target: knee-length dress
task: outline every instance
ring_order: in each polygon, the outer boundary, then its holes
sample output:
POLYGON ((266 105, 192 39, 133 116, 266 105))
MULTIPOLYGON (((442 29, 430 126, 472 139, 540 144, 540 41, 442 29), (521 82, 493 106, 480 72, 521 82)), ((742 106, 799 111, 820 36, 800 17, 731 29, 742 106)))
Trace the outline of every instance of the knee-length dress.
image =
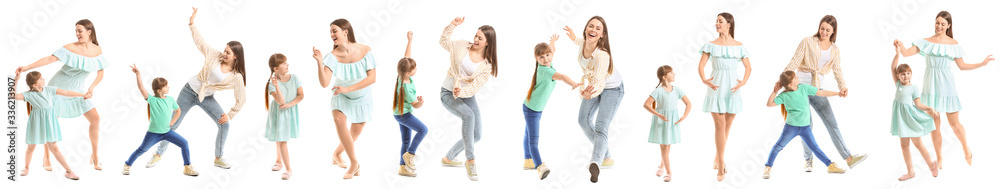
POLYGON ((922 103, 940 112, 944 112, 948 113, 957 112, 962 109, 955 86, 955 78, 951 71, 951 65, 954 64, 954 58, 962 58, 964 55, 964 51, 958 44, 945 44, 931 43, 924 39, 920 39, 912 43, 919 49, 919 53, 925 57, 927 67, 924 75, 923 86, 923 90, 920 97, 922 103))
POLYGON ((896 83, 897 88, 892 108, 891 134, 894 136, 905 137, 922 137, 935 130, 935 128, 932 117, 922 110, 918 109, 914 103, 913 100, 920 97, 918 88, 912 85, 908 86, 904 86, 897 82, 896 83))
POLYGON ((738 80, 744 79, 738 74, 738 68, 742 63, 742 59, 748 57, 749 53, 745 47, 741 45, 737 46, 724 46, 711 43, 707 43, 701 48, 700 52, 705 53, 709 53, 711 57, 710 60, 713 69, 710 78, 713 78, 712 83, 718 87, 717 91, 708 87, 703 106, 703 112, 722 113, 729 113, 734 114, 742 111, 742 103, 740 90, 733 92, 730 89, 738 84, 738 80))
POLYGON ((675 85, 672 91, 668 92, 661 87, 658 87, 649 95, 655 100, 656 106, 655 110, 666 117, 667 121, 663 121, 658 117, 654 115, 652 119, 649 133, 648 142, 667 145, 679 143, 681 140, 680 130, 679 125, 675 124, 680 118, 681 114, 677 107, 678 101, 685 96, 685 92, 676 86, 675 85))
MULTIPOLYGON (((278 108, 281 106, 276 101, 280 99, 272 99, 270 102, 265 133, 265 137, 270 141, 280 142, 281 141, 288 141, 292 138, 297 138, 299 134, 299 126, 300 124, 297 104, 285 109, 278 108)), ((282 101, 286 103, 293 101, 298 95, 297 90, 302 86, 300 81, 296 75, 291 75, 289 81, 285 82, 278 82, 278 88, 284 98, 282 101)), ((268 85, 268 96, 271 92, 276 91, 275 87, 270 82, 268 85)))
MULTIPOLYGON (((60 89, 74 91, 80 93, 87 93, 86 88, 89 87, 85 82, 90 73, 101 70, 108 66, 107 62, 103 56, 89 57, 74 53, 63 47, 51 54, 56 57, 65 64, 61 68, 49 81, 48 86, 56 87, 60 89)), ((83 99, 83 97, 75 97, 55 96, 55 107, 58 117, 69 118, 77 117, 95 108, 91 99, 83 99)))
POLYGON ((44 144, 48 142, 56 142, 62 140, 60 126, 58 122, 58 116, 54 105, 58 103, 58 96, 56 93, 57 87, 46 86, 41 92, 35 91, 30 91, 22 93, 26 102, 30 103, 32 107, 28 120, 27 125, 25 140, 27 144, 44 144))
MULTIPOLYGON (((333 95, 331 99, 331 110, 339 110, 344 113, 350 123, 363 123, 371 120, 371 116, 373 108, 373 101, 370 87, 355 90, 351 92, 333 95)), ((327 53, 324 58, 324 65, 332 70, 332 76, 337 78, 333 86, 350 86, 358 83, 367 77, 367 71, 375 69, 376 65, 375 59, 371 49, 361 60, 351 63, 342 63, 337 60, 336 56, 331 53, 327 53)))

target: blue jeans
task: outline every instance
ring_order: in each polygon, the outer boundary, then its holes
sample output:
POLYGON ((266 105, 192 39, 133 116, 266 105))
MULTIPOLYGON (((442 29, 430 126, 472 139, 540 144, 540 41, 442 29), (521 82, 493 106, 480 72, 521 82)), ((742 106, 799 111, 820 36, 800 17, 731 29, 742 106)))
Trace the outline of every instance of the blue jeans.
POLYGON ((583 100, 581 104, 578 119, 579 124, 587 138, 592 142, 593 146, 592 162, 602 162, 603 159, 611 158, 608 143, 608 133, 609 127, 624 95, 623 84, 615 88, 605 88, 601 94, 588 100, 583 100), (596 112, 596 124, 594 121, 594 115, 596 112))
POLYGON ((522 105, 523 112, 525 119, 526 124, 525 128, 525 132, 523 145, 524 149, 524 159, 532 159, 536 168, 542 164, 542 159, 539 152, 538 148, 539 128, 539 123, 541 118, 542 112, 533 110, 529 108, 525 105, 522 105))
MULTIPOLYGON (((846 159, 851 155, 845 144, 833 112, 827 97, 815 96, 809 96, 810 103, 826 127, 833 143, 842 158, 846 159)), ((804 156, 805 160, 811 160, 813 156, 812 152, 807 145, 803 142, 804 156)))
MULTIPOLYGON (((400 131, 402 139, 401 155, 408 152, 414 155, 417 148, 426 135, 428 130, 426 126, 418 119, 410 113, 406 113, 401 115, 393 115, 399 124, 400 131), (416 133, 411 139, 411 130, 416 133)), ((406 164, 400 156, 400 165, 406 164)))
MULTIPOLYGON (((229 123, 219 124, 217 122, 221 117, 225 113, 221 107, 215 99, 213 95, 206 96, 203 101, 198 102, 198 95, 189 85, 185 84, 185 86, 180 93, 176 101, 178 104, 181 112, 176 122, 170 126, 170 130, 176 130, 192 107, 196 105, 200 107, 213 120, 212 122, 217 125, 218 131, 215 146, 215 157, 222 157, 224 144, 228 135, 229 123)), ((161 142, 156 153, 158 155, 163 155, 167 148, 167 142, 161 142)))
POLYGON ((442 104, 448 111, 457 116, 462 120, 462 139, 455 143, 455 144, 445 156, 450 160, 455 159, 460 152, 465 150, 466 157, 469 161, 475 159, 474 152, 474 144, 481 139, 481 132, 482 128, 481 117, 477 101, 474 96, 467 98, 454 98, 452 91, 442 88, 440 97, 442 104))
POLYGON ((811 130, 811 125, 803 127, 789 125, 786 123, 779 139, 773 147, 768 158, 767 162, 764 166, 772 166, 775 159, 778 154, 787 144, 789 142, 797 136, 801 137, 803 141, 816 155, 825 165, 829 166, 831 162, 827 157, 820 149, 817 144, 811 130))
POLYGON ((132 153, 129 158, 124 164, 131 166, 138 157, 146 152, 155 144, 160 141, 165 140, 176 145, 181 148, 183 157, 184 165, 190 165, 190 161, 189 148, 187 140, 172 130, 165 133, 159 134, 150 132, 146 132, 144 139, 139 148, 132 153))

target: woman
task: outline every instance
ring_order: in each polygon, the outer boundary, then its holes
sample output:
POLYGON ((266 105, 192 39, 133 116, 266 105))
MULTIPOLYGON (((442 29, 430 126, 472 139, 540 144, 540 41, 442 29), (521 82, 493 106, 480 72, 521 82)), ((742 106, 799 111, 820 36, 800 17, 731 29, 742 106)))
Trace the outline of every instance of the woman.
MULTIPOLYGON (((189 25, 195 45, 204 56, 205 61, 198 75, 192 77, 181 91, 176 101, 179 106, 181 113, 176 122, 170 126, 170 130, 176 130, 182 122, 186 115, 193 106, 199 106, 212 120, 218 120, 216 124, 218 129, 215 147, 215 153, 214 166, 229 170, 231 166, 226 160, 222 158, 225 141, 228 135, 228 131, 230 126, 228 122, 239 112, 245 101, 245 60, 242 45, 237 41, 228 42, 223 52, 214 49, 209 46, 194 24, 194 20, 198 9, 192 7, 193 12, 189 20, 189 25), (223 90, 234 90, 235 104, 228 113, 224 111, 214 97, 214 92, 223 90)), ((146 167, 152 167, 156 165, 167 148, 168 142, 164 141, 159 144, 158 149, 146 167)))
POLYGON ((703 106, 703 111, 711 113, 715 127, 715 140, 716 146, 715 167, 717 171, 717 180, 722 181, 727 171, 724 159, 725 148, 730 129, 737 113, 742 111, 742 103, 739 89, 745 85, 751 73, 751 69, 748 52, 741 42, 734 40, 735 25, 734 18, 730 13, 724 12, 717 15, 715 26, 719 34, 718 38, 705 44, 700 51, 702 55, 698 67, 700 77, 705 85, 709 86, 703 106), (711 59, 713 72, 710 78, 705 77, 704 66, 711 59), (737 75, 738 63, 742 63, 745 69, 742 79, 737 75))
MULTIPOLYGON (((821 85, 825 75, 832 71, 838 84, 839 92, 846 94, 848 90, 841 71, 840 62, 840 53, 839 48, 835 45, 837 33, 837 22, 835 17, 831 15, 826 15, 821 19, 817 33, 812 36, 804 38, 800 43, 794 55, 785 70, 788 71, 796 71, 800 82, 804 84, 808 84, 821 90, 823 89, 821 85)), ((849 167, 852 168, 867 158, 867 154, 855 155, 851 155, 845 144, 833 112, 827 97, 815 95, 813 96, 808 96, 810 105, 814 108, 826 127, 831 138, 841 157, 845 159, 849 167)), ((804 155, 806 160, 805 171, 812 172, 813 154, 806 143, 803 143, 804 155)))
MULTIPOLYGON (((76 34, 77 42, 67 44, 49 56, 44 57, 33 63, 16 69, 17 74, 50 64, 59 60, 65 64, 50 80, 49 86, 85 94, 92 95, 94 89, 102 80, 104 73, 103 69, 109 65, 103 56, 102 48, 98 44, 95 27, 92 22, 86 19, 76 21, 76 34), (97 72, 97 76, 89 87, 84 91, 84 81, 91 72, 97 72)), ((89 122, 89 133, 92 149, 90 160, 96 170, 102 170, 98 155, 99 127, 100 117, 91 99, 85 99, 81 97, 74 97, 56 96, 55 110, 60 118, 72 118, 84 115, 89 122)), ((51 165, 49 161, 49 150, 46 145, 43 161, 43 166, 45 170, 51 171, 51 165)))
POLYGON ((353 29, 349 21, 345 19, 337 19, 330 24, 330 35, 334 43, 333 50, 324 56, 317 48, 313 47, 313 58, 317 61, 319 82, 324 88, 330 85, 331 78, 338 78, 333 85, 333 95, 331 101, 331 108, 339 139, 341 143, 334 153, 334 164, 343 164, 339 157, 340 153, 346 151, 351 163, 349 169, 342 179, 349 179, 359 175, 360 166, 355 155, 354 141, 359 137, 366 122, 371 120, 373 105, 371 90, 369 86, 375 82, 375 69, 376 65, 373 53, 370 47, 356 42, 353 29), (347 122, 351 123, 349 130, 347 126, 347 122))
POLYGON ((462 119, 462 139, 457 142, 442 160, 443 166, 461 166, 462 162, 455 159, 461 151, 465 151, 466 160, 465 165, 468 178, 473 181, 478 180, 475 163, 474 144, 480 140, 482 127, 480 110, 475 96, 488 80, 490 76, 496 77, 497 73, 496 34, 492 26, 484 25, 479 27, 472 42, 464 40, 451 40, 451 35, 455 28, 464 22, 464 17, 456 17, 443 31, 440 41, 441 46, 450 53, 450 66, 442 86, 440 100, 448 111, 462 119))
MULTIPOLYGON (((954 62, 959 69, 964 71, 977 69, 994 60, 989 54, 980 64, 968 64, 964 62, 964 51, 953 37, 952 20, 951 14, 946 11, 941 11, 936 15, 935 28, 935 34, 930 37, 921 39, 913 42, 911 47, 902 50, 901 54, 906 57, 918 54, 925 56, 927 66, 924 76, 921 98, 922 103, 940 112, 945 112, 951 127, 962 145, 967 163, 971 166, 972 154, 966 139, 964 126, 959 122, 959 112, 962 108, 960 103, 955 85, 955 78, 950 69, 950 63, 954 62)), ((942 168, 942 142, 940 124, 940 116, 934 116, 935 129, 931 134, 937 157, 937 169, 942 168)), ((904 44, 898 40, 894 40, 896 48, 903 48, 904 44)))
POLYGON ((608 143, 608 130, 624 94, 622 78, 613 65, 606 22, 599 16, 594 16, 588 20, 583 33, 584 38, 577 38, 570 27, 566 26, 564 29, 567 33, 568 38, 581 47, 578 61, 583 71, 582 81, 587 87, 580 87, 580 93, 583 100, 580 107, 578 121, 584 133, 594 146, 590 164, 587 168, 591 174, 590 181, 596 184, 601 167, 612 167, 614 162, 611 158, 608 143), (600 167, 596 162, 601 162, 600 167))

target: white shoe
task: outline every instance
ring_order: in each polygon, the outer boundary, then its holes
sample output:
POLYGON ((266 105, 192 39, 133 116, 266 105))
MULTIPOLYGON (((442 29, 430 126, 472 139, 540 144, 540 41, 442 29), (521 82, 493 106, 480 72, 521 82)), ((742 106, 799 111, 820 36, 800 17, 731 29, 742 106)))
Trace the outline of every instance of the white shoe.
POLYGON ((804 172, 812 172, 813 170, 813 163, 812 159, 808 159, 806 162, 804 170, 806 171, 804 172))
POLYGON ((479 178, 476 170, 476 166, 474 162, 469 162, 465 164, 465 166, 467 171, 467 175, 470 180, 473 181, 478 181, 479 178))
POLYGON ((227 163, 225 159, 219 158, 214 161, 214 165, 217 167, 225 169, 229 169, 231 168, 230 164, 227 163))
POLYGON ((162 158, 160 156, 156 155, 154 155, 148 163, 147 162, 146 168, 151 168, 157 165, 158 161, 162 158))

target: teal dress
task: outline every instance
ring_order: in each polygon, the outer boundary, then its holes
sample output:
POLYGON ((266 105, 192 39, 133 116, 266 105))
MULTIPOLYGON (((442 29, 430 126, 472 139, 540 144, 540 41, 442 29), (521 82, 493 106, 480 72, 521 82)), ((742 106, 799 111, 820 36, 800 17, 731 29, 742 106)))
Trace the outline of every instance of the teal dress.
MULTIPOLYGON (((63 47, 51 54, 65 64, 49 81, 48 86, 56 87, 60 89, 74 91, 80 93, 86 93, 89 86, 85 82, 90 73, 101 70, 108 66, 106 61, 102 54, 95 57, 88 57, 74 53, 63 47)), ((72 97, 56 96, 55 108, 58 114, 58 117, 67 118, 77 117, 95 108, 91 99, 83 99, 83 97, 72 97)))
POLYGON ((933 118, 924 111, 917 108, 913 101, 915 99, 920 97, 917 87, 912 85, 906 86, 901 85, 899 81, 895 83, 897 88, 892 108, 891 134, 894 136, 905 137, 922 137, 935 130, 933 118))
POLYGON ((667 145, 679 143, 681 140, 680 130, 679 125, 675 124, 680 118, 681 116, 680 110, 677 108, 679 100, 685 96, 685 92, 674 85, 673 91, 668 92, 661 87, 657 87, 650 95, 655 101, 656 105, 655 111, 665 116, 668 121, 664 121, 654 115, 652 118, 651 125, 649 133, 648 142, 667 145))
POLYGON ((913 45, 919 49, 919 53, 925 57, 927 67, 924 75, 923 86, 923 90, 920 97, 922 103, 940 112, 950 113, 959 111, 962 109, 955 86, 955 78, 951 71, 951 65, 955 64, 954 59, 964 57, 964 50, 957 44, 952 45, 932 43, 922 39, 913 42, 913 45))
MULTIPOLYGON (((356 90, 351 92, 333 95, 331 101, 331 110, 338 110, 342 112, 350 123, 362 123, 370 121, 373 108, 373 101, 370 87, 365 88, 356 90)), ((375 58, 371 50, 361 60, 351 63, 341 63, 332 53, 327 53, 324 58, 324 65, 332 70, 332 77, 337 78, 333 86, 350 86, 358 83, 367 77, 367 71, 376 68, 375 58)))
MULTIPOLYGON (((269 105, 268 114, 265 132, 265 137, 270 141, 278 142, 285 141, 289 141, 290 138, 297 138, 299 134, 299 115, 297 105, 284 109, 279 108, 278 99, 272 99, 269 105)), ((288 82, 279 82, 279 88, 284 98, 281 100, 287 103, 293 101, 298 94, 297 91, 302 85, 302 84, 296 75, 292 75, 288 82)), ((275 88, 270 82, 267 88, 269 97, 271 92, 275 91, 275 88)))
POLYGON ((26 102, 30 103, 32 109, 28 118, 25 140, 27 144, 44 144, 48 142, 56 142, 62 140, 60 127, 57 118, 57 112, 54 106, 59 97, 56 93, 57 89, 56 87, 46 86, 41 92, 31 91, 22 93, 26 102))
POLYGON ((737 85, 739 80, 743 79, 738 72, 738 68, 742 63, 742 59, 749 57, 749 52, 742 45, 738 46, 724 46, 711 43, 707 43, 701 48, 700 52, 710 54, 710 61, 712 65, 712 72, 710 78, 713 78, 712 83, 718 87, 717 91, 708 87, 703 106, 704 112, 737 114, 742 111, 742 103, 740 90, 733 92, 730 89, 737 85))

